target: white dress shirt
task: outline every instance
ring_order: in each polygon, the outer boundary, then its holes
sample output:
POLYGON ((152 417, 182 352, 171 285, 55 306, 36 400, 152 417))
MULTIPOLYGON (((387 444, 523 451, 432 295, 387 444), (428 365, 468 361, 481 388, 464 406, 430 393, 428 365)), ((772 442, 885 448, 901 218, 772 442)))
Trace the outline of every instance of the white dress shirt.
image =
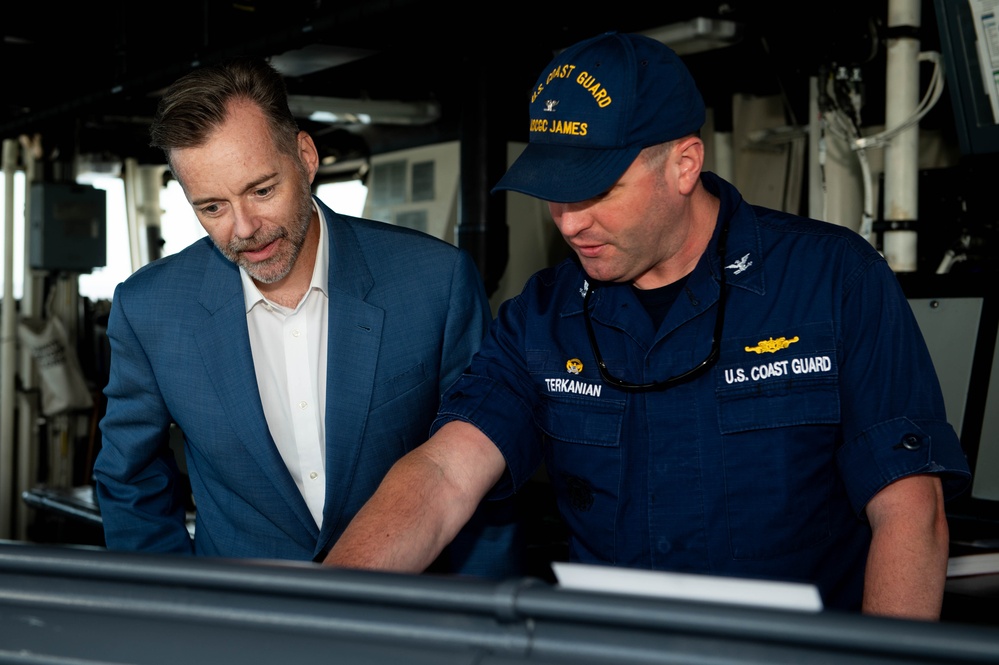
POLYGON ((325 422, 328 322, 328 269, 329 255, 326 226, 322 211, 318 211, 320 231, 319 244, 310 288, 294 310, 275 304, 263 296, 251 278, 240 267, 252 356, 260 397, 270 433, 292 478, 296 483, 317 525, 321 528, 326 486, 325 457, 325 422))

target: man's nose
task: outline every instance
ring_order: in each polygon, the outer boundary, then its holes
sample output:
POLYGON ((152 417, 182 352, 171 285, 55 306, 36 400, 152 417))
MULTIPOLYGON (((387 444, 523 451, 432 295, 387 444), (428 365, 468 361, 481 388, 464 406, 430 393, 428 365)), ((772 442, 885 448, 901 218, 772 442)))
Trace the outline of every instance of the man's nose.
POLYGON ((587 207, 581 203, 566 203, 548 202, 549 210, 553 219, 561 234, 565 237, 573 237, 590 225, 590 220, 587 207))
POLYGON ((245 206, 237 205, 233 207, 234 222, 233 220, 233 232, 238 238, 242 239, 251 238, 261 226, 253 210, 245 206))

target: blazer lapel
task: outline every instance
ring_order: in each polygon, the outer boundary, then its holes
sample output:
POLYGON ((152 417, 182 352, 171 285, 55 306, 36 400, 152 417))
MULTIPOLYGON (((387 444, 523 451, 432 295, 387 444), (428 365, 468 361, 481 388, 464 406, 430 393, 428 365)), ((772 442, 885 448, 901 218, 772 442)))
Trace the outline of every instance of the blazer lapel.
POLYGON ((327 220, 330 238, 328 356, 326 420, 326 470, 327 482, 323 524, 316 553, 321 552, 332 535, 342 530, 352 515, 345 515, 365 430, 374 383, 376 363, 381 343, 384 310, 364 301, 374 282, 354 232, 347 224, 341 223, 330 209, 322 206, 327 220))
POLYGON ((252 360, 243 295, 237 267, 214 250, 208 262, 199 301, 209 314, 196 337, 206 370, 216 390, 229 426, 283 499, 285 506, 275 506, 271 519, 282 526, 289 508, 314 539, 319 533, 305 502, 286 468, 269 431, 263 411, 252 360))

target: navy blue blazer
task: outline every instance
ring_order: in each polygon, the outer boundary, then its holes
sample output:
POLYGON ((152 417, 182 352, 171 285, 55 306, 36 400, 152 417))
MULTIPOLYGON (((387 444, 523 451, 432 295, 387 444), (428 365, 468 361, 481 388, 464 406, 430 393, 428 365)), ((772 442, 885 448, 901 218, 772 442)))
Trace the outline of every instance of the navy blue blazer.
POLYGON ((397 458, 426 440, 443 391, 460 375, 479 346, 491 317, 481 279, 469 256, 451 245, 421 233, 386 224, 338 215, 319 202, 327 221, 330 245, 326 449, 327 488, 322 529, 317 528, 268 431, 254 372, 238 267, 223 257, 207 236, 180 252, 143 267, 116 289, 107 326, 112 351, 106 415, 101 422, 103 442, 93 470, 108 549, 276 559, 321 560, 397 458), (194 539, 185 527, 185 505, 167 435, 173 421, 185 435, 185 460, 197 509, 194 539))

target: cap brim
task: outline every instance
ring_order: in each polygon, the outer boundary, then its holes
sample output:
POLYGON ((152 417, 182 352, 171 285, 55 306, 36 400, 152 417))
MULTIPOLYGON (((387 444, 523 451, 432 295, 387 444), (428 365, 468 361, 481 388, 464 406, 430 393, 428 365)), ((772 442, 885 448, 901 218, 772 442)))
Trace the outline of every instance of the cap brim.
POLYGON ((493 193, 503 190, 516 191, 546 201, 564 203, 578 202, 592 198, 610 189, 632 163, 641 151, 641 145, 618 149, 591 149, 580 147, 536 143, 528 145, 492 190, 493 193))

